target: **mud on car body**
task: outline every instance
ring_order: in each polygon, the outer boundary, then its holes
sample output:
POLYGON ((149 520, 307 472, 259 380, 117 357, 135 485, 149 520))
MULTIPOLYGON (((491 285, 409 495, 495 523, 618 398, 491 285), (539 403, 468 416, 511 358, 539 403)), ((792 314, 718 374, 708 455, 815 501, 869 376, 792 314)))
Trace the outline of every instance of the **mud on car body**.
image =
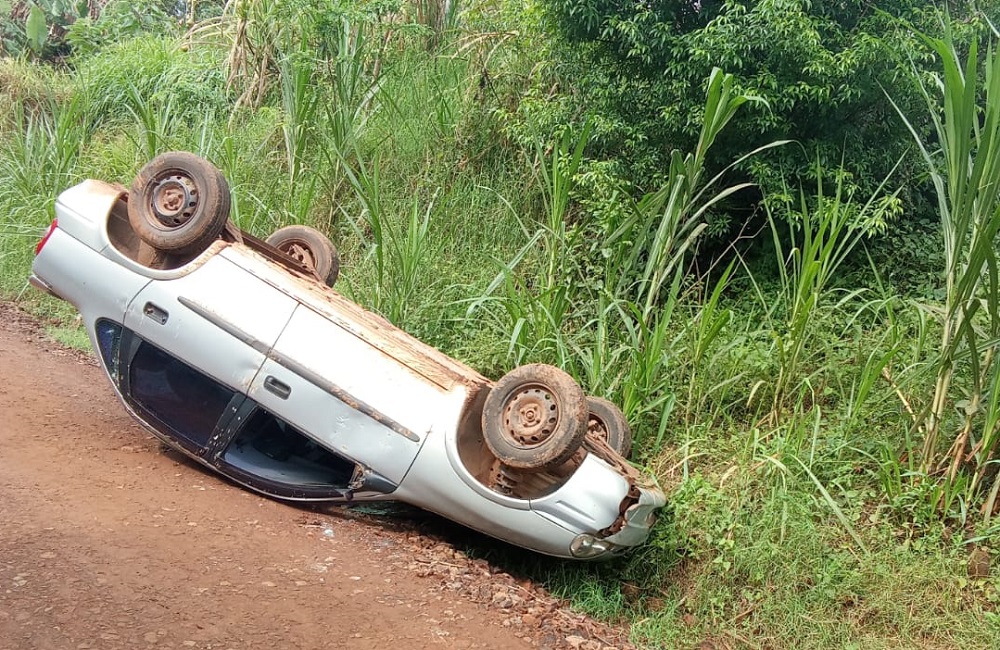
POLYGON ((497 538, 544 554, 582 559, 609 557, 642 543, 666 498, 657 486, 626 461, 631 441, 627 422, 614 403, 584 395, 578 384, 560 369, 542 365, 521 366, 495 383, 336 293, 331 287, 340 269, 335 247, 320 232, 299 225, 280 230, 263 242, 236 228, 228 219, 230 195, 225 179, 211 164, 190 154, 175 151, 155 158, 137 176, 130 189, 90 179, 61 193, 56 203, 56 218, 36 250, 31 284, 76 306, 113 386, 127 410, 153 434, 172 447, 247 488, 279 499, 340 502, 400 500, 434 512, 497 538))

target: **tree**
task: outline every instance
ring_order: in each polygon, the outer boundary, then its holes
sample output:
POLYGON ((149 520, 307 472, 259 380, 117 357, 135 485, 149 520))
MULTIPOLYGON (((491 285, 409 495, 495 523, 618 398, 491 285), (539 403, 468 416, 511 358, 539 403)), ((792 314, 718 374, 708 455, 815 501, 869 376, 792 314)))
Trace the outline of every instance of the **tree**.
MULTIPOLYGON (((803 0, 539 0, 550 32, 555 35, 552 70, 562 84, 561 111, 526 112, 527 120, 572 120, 576 115, 596 114, 592 158, 615 161, 617 172, 639 193, 659 184, 671 149, 688 149, 697 137, 706 80, 714 66, 734 75, 739 92, 763 98, 740 115, 721 138, 708 165, 717 171, 727 162, 760 145, 778 139, 793 139, 802 145, 782 147, 747 162, 739 170, 774 198, 785 194, 785 183, 807 179, 818 158, 824 169, 840 169, 842 160, 849 175, 847 186, 871 192, 913 145, 888 98, 913 115, 922 103, 912 79, 914 63, 919 71, 931 67, 933 58, 911 29, 940 32, 944 12, 928 0, 895 0, 891 2, 803 0)), ((953 22, 966 42, 985 25, 973 2, 960 0, 951 9, 953 22)), ((712 229, 721 236, 740 224, 731 211, 717 216, 712 229)), ((916 171, 916 158, 901 167, 896 183, 907 184, 916 171)), ((913 206, 919 194, 911 188, 901 196, 913 206)))

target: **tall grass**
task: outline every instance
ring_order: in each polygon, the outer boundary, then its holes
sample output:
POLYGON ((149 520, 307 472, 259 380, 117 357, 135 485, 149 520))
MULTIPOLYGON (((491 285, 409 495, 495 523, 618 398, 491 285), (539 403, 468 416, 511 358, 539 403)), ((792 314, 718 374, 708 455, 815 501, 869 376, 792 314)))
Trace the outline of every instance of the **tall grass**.
POLYGON ((943 72, 931 85, 921 84, 940 150, 929 149, 907 116, 900 114, 916 141, 936 192, 945 261, 945 299, 940 317, 941 335, 937 358, 932 361, 935 377, 932 395, 923 410, 919 426, 923 434, 920 469, 927 474, 942 472, 945 489, 937 505, 943 506, 960 493, 967 503, 979 496, 982 488, 990 490, 982 506, 982 515, 987 522, 995 509, 1000 477, 993 469, 1000 433, 1000 375, 1000 364, 996 358, 1000 320, 1000 274, 998 270, 997 237, 1000 223, 1000 54, 990 47, 981 63, 976 41, 964 58, 959 52, 949 29, 943 39, 923 37, 941 61, 943 72), (945 435, 947 448, 941 444, 945 435))
POLYGON ((381 53, 377 48, 378 29, 370 23, 354 22, 345 16, 334 24, 335 30, 330 41, 333 50, 322 74, 322 81, 331 91, 325 103, 326 118, 325 143, 343 155, 348 155, 358 147, 370 118, 380 109, 379 94, 386 72, 383 68, 381 53))
MULTIPOLYGON (((843 170, 835 175, 836 181, 832 193, 825 186, 821 162, 815 162, 816 189, 812 192, 800 191, 798 210, 784 210, 784 224, 779 224, 779 219, 769 205, 765 204, 776 258, 780 291, 776 300, 756 287, 758 298, 767 309, 768 317, 781 320, 774 328, 774 351, 779 371, 770 386, 771 406, 768 418, 775 422, 780 421, 788 397, 801 398, 793 393, 811 384, 808 371, 804 373, 802 367, 813 346, 814 322, 832 299, 831 309, 837 310, 856 302, 864 290, 838 290, 831 286, 838 270, 855 249, 868 230, 866 224, 884 222, 886 210, 890 210, 899 189, 887 198, 882 191, 889 179, 884 179, 873 195, 859 205, 843 186, 843 170)), ((756 392, 764 382, 759 382, 751 392, 756 392)))
POLYGON ((281 125, 288 176, 288 187, 290 191, 296 191, 308 161, 308 157, 316 136, 314 127, 322 99, 318 89, 314 87, 314 65, 303 44, 299 44, 298 49, 284 54, 278 62, 281 104, 283 111, 283 119, 281 125))
POLYGON ((627 336, 624 341, 628 354, 622 364, 627 370, 622 382, 620 397, 624 411, 632 417, 640 418, 647 413, 659 413, 654 454, 661 446, 671 414, 673 391, 668 384, 670 367, 677 348, 685 341, 684 331, 694 338, 694 364, 702 363, 727 318, 716 314, 715 309, 730 274, 725 272, 710 295, 704 310, 692 320, 678 321, 673 316, 681 300, 686 261, 706 227, 704 216, 712 207, 745 187, 743 183, 718 189, 723 174, 704 180, 706 157, 717 136, 746 102, 757 101, 754 97, 735 92, 732 78, 716 68, 708 80, 702 129, 694 151, 686 155, 673 151, 666 181, 660 189, 645 196, 635 204, 626 219, 607 235, 601 244, 611 253, 605 256, 603 284, 620 306, 615 311, 627 336))
POLYGON ((351 293, 364 304, 386 316, 391 322, 401 327, 412 326, 411 316, 420 309, 416 299, 422 284, 432 281, 433 274, 427 272, 429 258, 434 249, 428 235, 434 204, 434 198, 422 209, 418 199, 413 200, 408 219, 399 225, 387 211, 384 204, 378 161, 368 164, 356 155, 353 164, 341 157, 343 170, 362 208, 358 217, 344 214, 362 245, 365 254, 374 260, 375 274, 368 286, 351 285, 351 293))
POLYGON ((534 160, 543 218, 535 228, 525 225, 525 244, 469 308, 468 317, 481 310, 503 323, 511 363, 543 360, 565 366, 582 379, 588 391, 613 398, 631 421, 643 423, 637 430, 637 438, 651 459, 664 447, 678 398, 673 386, 689 344, 693 347, 693 368, 689 368, 689 391, 692 400, 708 401, 701 394, 726 391, 737 379, 729 376, 717 387, 707 385, 708 379, 695 368, 713 359, 716 339, 731 318, 725 309, 717 309, 730 275, 726 272, 708 295, 706 310, 689 313, 685 302, 698 294, 688 292, 684 279, 686 262, 705 226, 704 215, 714 205, 744 188, 742 184, 719 188, 723 175, 704 179, 704 162, 713 142, 743 104, 754 98, 734 92, 732 77, 715 70, 707 83, 704 126, 695 151, 685 156, 675 151, 664 186, 630 205, 626 218, 610 232, 594 232, 572 222, 571 200, 589 136, 589 125, 576 134, 565 132, 550 147, 539 146, 534 160))
POLYGON ((483 296, 470 307, 469 316, 486 299, 496 300, 508 322, 509 355, 515 364, 523 363, 527 358, 541 359, 565 365, 569 356, 566 322, 571 315, 572 302, 580 297, 573 256, 578 233, 567 224, 573 180, 581 164, 590 129, 588 124, 578 135, 567 131, 557 140, 549 156, 540 142, 536 147, 534 166, 538 188, 544 207, 544 221, 534 229, 522 222, 527 240, 515 257, 503 267, 483 296), (518 267, 521 263, 538 268, 538 275, 530 276, 519 272, 518 267))
POLYGON ((135 120, 137 133, 134 138, 143 157, 148 160, 166 151, 170 150, 169 139, 177 127, 177 116, 173 108, 173 97, 167 97, 161 101, 148 96, 143 96, 141 91, 135 86, 129 86, 127 90, 128 99, 126 107, 135 120))
POLYGON ((226 4, 226 10, 219 24, 196 31, 220 32, 228 38, 229 45, 226 65, 227 73, 227 87, 237 94, 236 106, 259 107, 264 103, 273 83, 273 71, 279 58, 281 46, 287 43, 287 31, 293 27, 282 13, 282 3, 276 0, 236 0, 226 4))
POLYGON ((435 50, 441 46, 447 34, 457 28, 458 18, 463 3, 459 0, 413 0, 416 22, 420 25, 427 28, 426 47, 430 50, 435 50))
POLYGON ((57 194, 74 180, 77 161, 88 138, 89 129, 83 102, 75 95, 62 104, 52 99, 35 109, 16 104, 11 117, 14 127, 0 141, 0 201, 0 286, 5 292, 25 286, 25 269, 33 244, 52 217, 52 207, 57 194))

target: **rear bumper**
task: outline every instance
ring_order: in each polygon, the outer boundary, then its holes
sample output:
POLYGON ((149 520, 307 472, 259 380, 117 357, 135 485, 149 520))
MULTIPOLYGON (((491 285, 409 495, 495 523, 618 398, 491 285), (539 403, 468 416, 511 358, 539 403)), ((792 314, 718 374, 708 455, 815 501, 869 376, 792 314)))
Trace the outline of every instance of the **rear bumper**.
POLYGON ((33 273, 29 277, 28 281, 31 286, 51 296, 60 299, 64 299, 55 292, 50 284, 43 280, 33 273))

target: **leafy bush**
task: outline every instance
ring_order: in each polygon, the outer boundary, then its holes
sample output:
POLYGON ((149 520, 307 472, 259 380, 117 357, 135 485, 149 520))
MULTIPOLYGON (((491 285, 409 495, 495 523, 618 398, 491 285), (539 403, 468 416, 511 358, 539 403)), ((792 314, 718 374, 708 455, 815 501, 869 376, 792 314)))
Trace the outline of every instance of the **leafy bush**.
POLYGON ((90 55, 104 47, 145 34, 151 34, 160 36, 169 34, 177 29, 177 20, 168 13, 168 4, 160 0, 111 0, 102 9, 99 16, 94 20, 88 16, 76 21, 67 29, 66 40, 71 45, 75 56, 90 55))
POLYGON ((68 0, 36 0, 12 3, 8 16, 0 16, 0 53, 18 56, 30 54, 37 59, 56 60, 69 54, 69 45, 65 39, 67 29, 82 16, 86 16, 88 11, 87 1, 75 2, 68 0))
MULTIPOLYGON (((928 49, 913 35, 910 24, 937 31, 943 16, 934 3, 923 0, 895 0, 873 9, 870 3, 811 3, 800 0, 745 2, 738 0, 673 1, 657 3, 619 3, 606 0, 541 0, 547 24, 561 35, 551 46, 549 72, 536 78, 535 91, 519 108, 523 131, 549 131, 586 113, 596 114, 590 156, 597 160, 613 160, 622 163, 621 176, 637 194, 659 185, 668 167, 670 150, 690 148, 700 129, 705 81, 714 66, 734 75, 737 91, 764 99, 739 115, 717 144, 708 165, 711 172, 750 149, 776 139, 794 139, 804 146, 777 149, 743 164, 741 173, 759 184, 767 195, 779 196, 787 185, 814 185, 812 168, 817 156, 823 169, 839 170, 842 160, 848 174, 838 180, 870 194, 911 146, 886 94, 911 115, 922 102, 911 82, 911 59, 921 73, 931 65, 928 49)), ((968 43, 984 25, 971 2, 954 3, 956 29, 962 28, 961 40, 968 43)), ((731 209, 715 211, 708 226, 717 234, 729 234, 746 219, 731 209)), ((897 183, 913 184, 915 158, 900 169, 897 183)), ((911 208, 919 199, 911 190, 901 196, 911 208)), ((742 205, 758 197, 739 196, 742 205)))

